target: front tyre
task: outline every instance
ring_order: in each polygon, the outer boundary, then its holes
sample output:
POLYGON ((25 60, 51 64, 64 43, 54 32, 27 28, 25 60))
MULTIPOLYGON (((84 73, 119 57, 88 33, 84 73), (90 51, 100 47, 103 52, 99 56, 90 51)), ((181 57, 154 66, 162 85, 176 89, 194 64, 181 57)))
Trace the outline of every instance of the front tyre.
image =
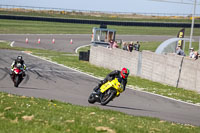
POLYGON ((116 90, 114 89, 110 89, 106 91, 101 98, 101 105, 105 105, 109 103, 116 95, 116 90))
POLYGON ((20 80, 18 75, 15 75, 14 80, 14 86, 17 87, 18 87, 19 83, 19 79, 20 80))
POLYGON ((92 104, 94 104, 96 101, 95 96, 92 92, 92 95, 91 93, 88 99, 88 102, 92 104))
POLYGON ((17 87, 18 87, 18 86, 21 82, 23 80, 22 75, 15 75, 14 80, 14 86, 17 87))

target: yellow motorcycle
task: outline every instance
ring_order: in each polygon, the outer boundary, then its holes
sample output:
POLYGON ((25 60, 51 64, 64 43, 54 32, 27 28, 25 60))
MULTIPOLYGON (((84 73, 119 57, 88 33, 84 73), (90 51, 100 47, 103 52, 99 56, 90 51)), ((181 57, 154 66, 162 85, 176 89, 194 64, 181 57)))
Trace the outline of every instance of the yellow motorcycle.
POLYGON ((102 94, 98 95, 95 93, 94 92, 90 94, 89 99, 88 97, 88 102, 92 104, 96 102, 98 102, 102 104, 100 105, 105 105, 107 104, 114 99, 114 98, 119 96, 122 91, 123 93, 123 90, 121 86, 121 84, 116 77, 115 79, 114 79, 111 81, 109 81, 104 84, 100 87, 100 91, 101 93, 102 94))

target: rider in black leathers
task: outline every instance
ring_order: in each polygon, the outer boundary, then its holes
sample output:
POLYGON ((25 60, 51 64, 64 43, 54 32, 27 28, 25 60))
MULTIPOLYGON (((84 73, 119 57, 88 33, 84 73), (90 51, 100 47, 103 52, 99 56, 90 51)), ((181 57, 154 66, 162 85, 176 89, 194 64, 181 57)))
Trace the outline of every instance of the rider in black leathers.
POLYGON ((18 58, 16 59, 15 59, 11 65, 11 71, 10 75, 13 76, 14 67, 16 67, 17 63, 20 63, 21 64, 21 68, 23 71, 23 77, 27 75, 25 75, 26 66, 23 59, 21 55, 20 55, 16 57, 18 58))
POLYGON ((108 74, 105 79, 100 81, 100 82, 94 89, 95 93, 99 95, 101 93, 100 90, 101 85, 102 85, 108 81, 110 81, 116 78, 118 78, 118 79, 122 86, 124 92, 126 87, 127 82, 127 78, 129 74, 129 69, 125 68, 124 67, 121 71, 117 70, 115 70, 108 74))

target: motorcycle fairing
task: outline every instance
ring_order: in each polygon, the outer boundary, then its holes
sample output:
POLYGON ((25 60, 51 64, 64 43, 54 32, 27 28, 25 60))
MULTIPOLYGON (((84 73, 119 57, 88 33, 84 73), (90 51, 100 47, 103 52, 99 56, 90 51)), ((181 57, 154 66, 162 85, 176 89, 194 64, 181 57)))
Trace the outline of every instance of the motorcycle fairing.
POLYGON ((17 68, 14 68, 15 75, 16 74, 21 74, 19 73, 23 71, 22 70, 17 68))
POLYGON ((112 87, 113 89, 114 87, 117 91, 116 97, 117 96, 123 91, 123 90, 120 85, 121 85, 117 78, 113 79, 115 80, 109 81, 107 82, 100 87, 100 92, 103 93, 112 87))

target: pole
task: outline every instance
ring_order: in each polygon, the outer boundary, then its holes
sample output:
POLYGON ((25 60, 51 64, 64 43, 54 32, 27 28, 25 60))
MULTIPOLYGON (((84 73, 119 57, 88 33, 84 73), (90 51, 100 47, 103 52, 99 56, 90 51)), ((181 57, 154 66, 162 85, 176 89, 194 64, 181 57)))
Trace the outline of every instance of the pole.
POLYGON ((199 51, 197 52, 200 52, 200 36, 199 39, 199 51))
POLYGON ((183 50, 185 53, 185 40, 183 40, 183 50))
POLYGON ((189 50, 192 46, 192 38, 193 34, 194 20, 196 7, 196 0, 194 1, 194 5, 192 17, 192 21, 191 28, 190 37, 189 50))

